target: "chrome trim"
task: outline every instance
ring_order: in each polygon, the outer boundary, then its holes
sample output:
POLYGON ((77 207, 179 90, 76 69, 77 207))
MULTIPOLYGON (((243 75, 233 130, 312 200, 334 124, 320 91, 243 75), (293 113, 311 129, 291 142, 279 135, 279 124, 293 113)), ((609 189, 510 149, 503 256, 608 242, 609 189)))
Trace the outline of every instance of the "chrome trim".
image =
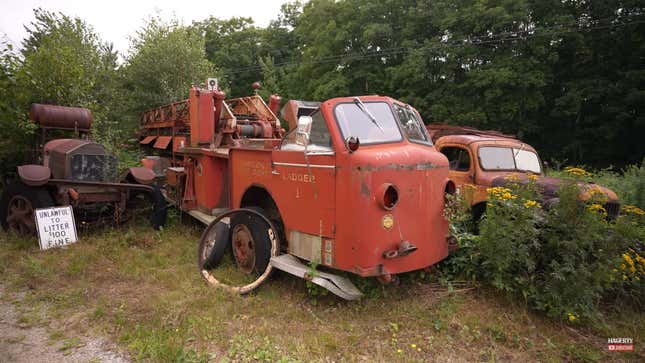
POLYGON ((273 165, 280 166, 302 167, 318 168, 329 169, 334 169, 337 167, 334 165, 328 165, 312 164, 306 165, 308 164, 292 163, 273 162, 273 165))

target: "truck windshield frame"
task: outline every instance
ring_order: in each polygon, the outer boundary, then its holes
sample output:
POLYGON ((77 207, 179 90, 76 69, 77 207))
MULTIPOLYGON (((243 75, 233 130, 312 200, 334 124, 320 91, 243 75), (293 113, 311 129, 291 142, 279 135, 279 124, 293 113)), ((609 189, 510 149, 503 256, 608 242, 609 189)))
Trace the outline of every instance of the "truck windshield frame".
POLYGON ((512 171, 531 172, 537 174, 542 174, 542 169, 540 159, 536 152, 518 147, 493 145, 483 145, 478 148, 478 157, 480 166, 483 170, 490 171, 512 171), (535 158, 535 165, 518 165, 519 158, 527 156, 527 153, 532 154, 535 158), (505 165, 499 164, 496 166, 490 164, 494 155, 488 154, 488 149, 494 149, 498 156, 504 157, 506 159, 500 161, 506 164, 505 165), (486 155, 482 155, 482 150, 486 151, 486 155))
POLYGON ((413 111, 410 106, 406 105, 405 106, 395 103, 394 105, 394 109, 399 121, 401 127, 406 138, 411 142, 429 146, 434 146, 423 122, 417 112, 413 111))
POLYGON ((374 123, 369 114, 365 113, 356 102, 346 102, 338 103, 334 108, 334 117, 343 138, 346 139, 351 136, 359 138, 361 145, 385 144, 401 142, 404 138, 398 121, 390 104, 385 101, 367 101, 362 103, 369 112, 376 119, 378 126, 374 123))

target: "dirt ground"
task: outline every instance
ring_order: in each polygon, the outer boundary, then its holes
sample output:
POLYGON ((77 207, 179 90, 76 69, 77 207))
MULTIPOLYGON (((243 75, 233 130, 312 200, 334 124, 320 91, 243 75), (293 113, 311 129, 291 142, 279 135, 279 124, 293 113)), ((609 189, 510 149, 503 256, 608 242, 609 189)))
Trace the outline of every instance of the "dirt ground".
POLYGON ((0 363, 5 362, 25 363, 36 362, 99 362, 122 363, 131 362, 128 358, 116 350, 113 344, 103 338, 89 337, 80 337, 64 340, 58 340, 52 337, 51 327, 36 326, 21 322, 20 315, 16 307, 23 297, 19 294, 14 294, 7 291, 0 283, 0 363))

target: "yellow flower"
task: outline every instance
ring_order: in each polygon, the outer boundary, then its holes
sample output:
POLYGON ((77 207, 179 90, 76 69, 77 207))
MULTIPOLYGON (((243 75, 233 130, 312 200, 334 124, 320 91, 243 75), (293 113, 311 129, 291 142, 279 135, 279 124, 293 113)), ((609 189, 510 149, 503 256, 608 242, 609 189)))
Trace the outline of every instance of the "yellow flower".
POLYGON ((512 174, 505 177, 506 180, 513 181, 519 181, 520 179, 517 173, 512 173, 512 174))
POLYGON ((571 322, 575 321, 577 318, 574 314, 570 313, 568 313, 568 320, 571 322))
POLYGON ((564 171, 569 174, 575 176, 589 177, 593 175, 592 174, 581 168, 571 167, 566 167, 564 171))
POLYGON ((627 275, 623 274, 622 278, 624 279, 622 280, 627 280, 627 275))
POLYGON ((532 174, 528 176, 528 179, 532 181, 536 181, 538 178, 538 176, 534 174, 532 174))
POLYGON ((645 211, 633 205, 625 205, 623 208, 623 212, 627 213, 628 214, 632 214, 636 215, 641 216, 645 215, 645 211))
POLYGON ((626 269, 626 265, 624 263, 620 265, 621 269, 624 270, 626 269))
POLYGON ((402 349, 397 349, 397 353, 401 354, 402 353, 402 349))
POLYGON ((410 344, 411 348, 416 348, 416 344, 412 343, 414 344, 410 344))
POLYGON ((541 207, 536 201, 532 200, 528 200, 524 203, 524 207, 527 208, 534 207, 541 208, 541 207))
POLYGON ((595 203, 596 204, 591 204, 588 208, 588 210, 592 212, 596 212, 602 214, 606 214, 606 210, 602 205, 595 203))

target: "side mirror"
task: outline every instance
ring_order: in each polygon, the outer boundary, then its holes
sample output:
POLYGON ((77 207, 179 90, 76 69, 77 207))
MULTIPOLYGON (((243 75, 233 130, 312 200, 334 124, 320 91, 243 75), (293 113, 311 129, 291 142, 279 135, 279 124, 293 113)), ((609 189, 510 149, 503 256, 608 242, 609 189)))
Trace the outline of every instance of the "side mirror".
POLYGON ((359 148, 360 144, 359 138, 351 136, 352 137, 348 137, 345 141, 346 146, 348 149, 350 153, 352 153, 356 151, 359 148))
POLYGON ((309 144, 311 130, 313 119, 309 116, 299 116, 298 120, 296 132, 296 141, 295 139, 297 145, 306 146, 309 144))

